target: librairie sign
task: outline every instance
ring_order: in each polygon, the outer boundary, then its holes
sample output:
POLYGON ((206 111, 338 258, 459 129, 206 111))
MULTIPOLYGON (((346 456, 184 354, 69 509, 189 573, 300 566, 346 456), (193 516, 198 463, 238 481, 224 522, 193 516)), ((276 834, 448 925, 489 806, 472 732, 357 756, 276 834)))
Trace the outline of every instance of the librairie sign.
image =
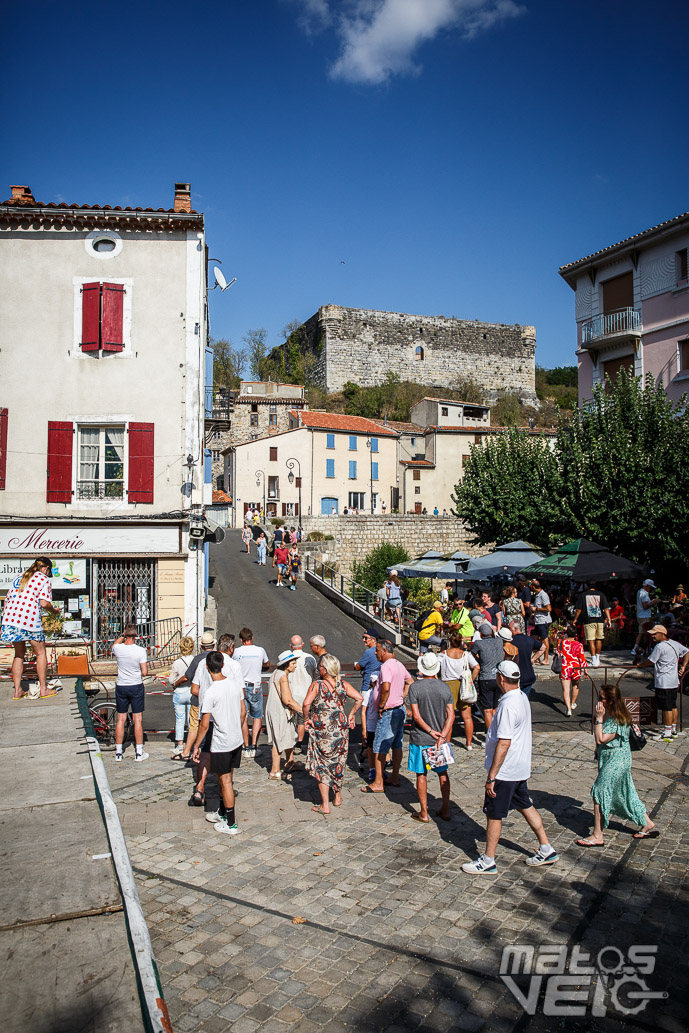
POLYGON ((6 526, 0 527, 0 555, 49 555, 91 556, 115 554, 175 554, 179 552, 179 525, 143 526, 90 527, 80 526, 6 526))

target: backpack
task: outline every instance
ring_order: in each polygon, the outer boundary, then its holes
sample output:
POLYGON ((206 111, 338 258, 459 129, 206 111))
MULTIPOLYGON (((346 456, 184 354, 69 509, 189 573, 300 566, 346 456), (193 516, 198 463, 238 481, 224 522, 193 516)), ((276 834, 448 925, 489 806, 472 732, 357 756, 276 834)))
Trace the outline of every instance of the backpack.
POLYGON ((425 622, 433 610, 429 609, 419 615, 414 622, 414 629, 419 632, 423 629, 425 622))

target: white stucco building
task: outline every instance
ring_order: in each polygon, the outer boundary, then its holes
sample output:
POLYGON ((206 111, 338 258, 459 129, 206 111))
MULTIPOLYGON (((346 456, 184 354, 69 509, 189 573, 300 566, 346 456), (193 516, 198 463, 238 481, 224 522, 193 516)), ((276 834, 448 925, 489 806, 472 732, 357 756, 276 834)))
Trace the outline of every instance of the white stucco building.
POLYGON ((128 208, 36 202, 29 187, 12 187, 12 197, 0 205, 2 375, 0 387, 0 598, 17 570, 43 553, 54 559, 54 588, 75 635, 104 644, 130 619, 140 624, 179 616, 183 631, 195 636, 203 630, 205 564, 203 548, 189 548, 189 512, 204 503, 204 364, 207 334, 206 253, 203 215, 192 210, 189 184, 176 184, 173 208, 128 208))

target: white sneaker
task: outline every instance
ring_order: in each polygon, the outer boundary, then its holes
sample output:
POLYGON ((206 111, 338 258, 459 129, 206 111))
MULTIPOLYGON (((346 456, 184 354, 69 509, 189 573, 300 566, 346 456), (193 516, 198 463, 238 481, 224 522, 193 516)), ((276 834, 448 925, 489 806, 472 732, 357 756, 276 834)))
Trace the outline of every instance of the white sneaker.
POLYGON ((474 747, 473 748, 473 744, 466 746, 466 750, 469 752, 473 751, 474 747))
POLYGON ((469 874, 478 875, 497 875, 497 864, 487 865, 480 856, 475 862, 468 862, 461 865, 463 871, 469 874))
POLYGON ((115 762, 122 762, 123 760, 123 754, 121 753, 115 753, 115 757, 114 758, 115 762))
POLYGON ((566 713, 568 717, 571 717, 572 715, 572 710, 570 709, 568 709, 566 713))
POLYGON ((206 821, 215 824, 223 820, 224 820, 218 811, 212 812, 206 812, 204 816, 206 821))
POLYGON ((238 835, 241 831, 236 824, 230 826, 224 819, 215 823, 214 827, 216 831, 228 835, 238 835))
POLYGON ((600 662, 599 657, 596 653, 596 655, 591 657, 591 666, 594 667, 600 667, 600 662))
POLYGON ((578 704, 576 703, 572 703, 571 710, 574 711, 577 709, 578 704))
POLYGON ((150 758, 148 752, 143 752, 138 754, 134 757, 135 762, 142 762, 150 758))
POLYGON ((249 751, 249 757, 252 758, 252 759, 256 757, 257 752, 255 747, 252 747, 249 751))
POLYGON ((525 864, 532 867, 554 864, 559 860, 559 854, 553 849, 545 856, 540 849, 534 855, 525 859, 525 864))

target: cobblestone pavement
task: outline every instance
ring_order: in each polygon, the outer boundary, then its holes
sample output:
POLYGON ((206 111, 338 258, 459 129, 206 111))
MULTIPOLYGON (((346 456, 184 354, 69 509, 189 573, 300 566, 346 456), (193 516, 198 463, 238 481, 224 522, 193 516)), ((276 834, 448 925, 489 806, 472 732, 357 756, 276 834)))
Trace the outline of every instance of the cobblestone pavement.
MULTIPOLYGON (((552 867, 532 869, 523 864, 536 844, 519 814, 506 820, 498 854, 499 878, 470 878, 459 867, 484 848, 482 750, 456 749, 452 778, 452 820, 423 826, 410 819, 417 798, 403 768, 402 787, 375 797, 361 793, 354 744, 343 790, 343 806, 326 818, 311 811, 317 789, 307 773, 296 773, 292 785, 267 780, 268 749, 264 746, 255 761, 244 761, 237 777, 237 814, 242 836, 221 838, 198 810, 187 807, 192 772, 170 763, 168 743, 150 743, 151 760, 142 765, 106 762, 136 873, 174 1029, 207 1033, 343 1033, 347 1031, 546 1030, 686 1030, 689 903, 686 893, 688 854, 689 736, 667 745, 651 742, 633 761, 638 791, 663 832, 657 840, 633 841, 630 827, 613 819, 603 850, 583 850, 573 841, 590 830, 590 786, 595 774, 590 734, 576 731, 535 735, 531 791, 561 860, 552 867), (609 944, 624 952, 630 944, 658 945, 657 970, 644 978, 650 991, 668 993, 668 1000, 624 1000, 638 1015, 621 1014, 609 1001, 595 1016, 544 1017, 542 996, 535 1015, 528 1016, 499 976, 503 946, 560 944, 596 953, 609 944)), ((526 994, 529 982, 517 981, 526 994)))

